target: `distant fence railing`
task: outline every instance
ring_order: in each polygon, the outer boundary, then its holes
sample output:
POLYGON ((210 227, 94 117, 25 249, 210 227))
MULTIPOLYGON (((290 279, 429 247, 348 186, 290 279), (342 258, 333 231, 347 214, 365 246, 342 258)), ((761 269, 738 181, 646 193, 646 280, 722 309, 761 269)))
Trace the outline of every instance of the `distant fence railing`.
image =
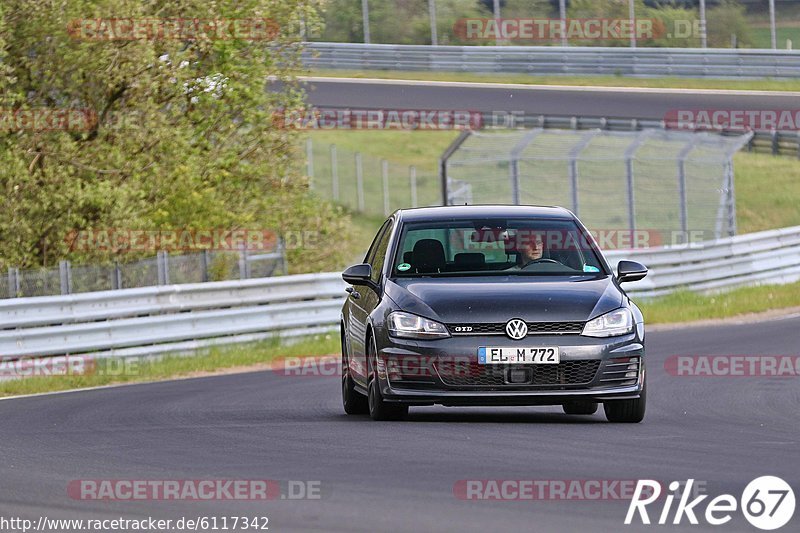
POLYGON ((245 249, 236 252, 208 251, 187 254, 171 255, 164 251, 158 252, 157 256, 126 263, 116 263, 105 265, 72 265, 70 261, 62 260, 57 268, 45 269, 21 269, 10 267, 5 274, 8 288, 0 286, 0 299, 71 294, 177 284, 256 278, 288 273, 284 244, 280 239, 275 249, 264 253, 249 251, 245 249))
POLYGON ((601 75, 613 75, 637 77, 661 76, 728 78, 800 78, 800 52, 789 50, 656 48, 597 47, 516 46, 442 46, 314 42, 305 44, 304 60, 307 67, 328 69, 436 71, 501 73, 601 75))
POLYGON ((390 160, 348 150, 338 145, 315 142, 310 137, 306 142, 306 172, 310 179, 311 187, 318 196, 335 202, 357 212, 377 216, 388 217, 395 209, 433 205, 441 205, 441 191, 438 174, 434 168, 419 168, 413 165, 402 165, 390 160))
POLYGON ((294 336, 328 331, 337 324, 345 286, 339 273, 297 275, 258 279, 142 288, 48 297, 9 299, 0 301, 0 353, 3 360, 69 354, 91 354, 96 357, 152 356, 170 352, 193 350, 206 346, 256 340, 274 336, 294 336))
POLYGON ((790 283, 800 280, 800 226, 747 234, 685 246, 643 249, 639 250, 606 252, 605 256, 613 266, 621 259, 630 259, 644 263, 651 270, 644 280, 626 286, 632 297, 657 297, 682 289, 700 292, 712 291, 732 287, 759 284, 779 284, 790 283))
MULTIPOLYGON (((346 286, 338 272, 235 281, 142 288, 47 297, 0 300, 0 357, 3 361, 25 359, 35 365, 45 365, 54 357, 85 354, 88 359, 114 357, 152 357, 173 352, 190 352, 209 346, 258 340, 271 337, 287 337, 331 332, 337 329, 346 286)), ((612 266, 620 259, 634 259, 645 263, 651 270, 644 280, 625 287, 634 298, 654 297, 684 288, 696 291, 710 291, 732 286, 762 283, 789 283, 800 279, 800 226, 739 236, 682 247, 606 252, 612 266)))
MULTIPOLYGON (((560 116, 554 115, 526 114, 497 117, 490 113, 485 113, 483 119, 484 127, 513 128, 534 128, 587 130, 596 129, 614 131, 634 131, 653 128, 658 129, 667 129, 667 124, 665 120, 613 117, 560 116)), ((764 153, 800 158, 800 131, 761 130, 753 132, 753 136, 745 147, 748 152, 764 153)), ((724 135, 742 135, 742 130, 726 130, 712 130, 724 135)))

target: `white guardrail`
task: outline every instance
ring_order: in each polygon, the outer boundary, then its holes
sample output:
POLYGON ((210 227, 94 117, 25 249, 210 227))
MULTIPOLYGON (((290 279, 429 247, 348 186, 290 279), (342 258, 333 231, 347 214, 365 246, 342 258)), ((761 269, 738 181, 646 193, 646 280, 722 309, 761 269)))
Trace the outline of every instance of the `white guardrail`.
MULTIPOLYGON (((67 295, 0 300, 0 357, 3 361, 31 357, 41 361, 50 356, 88 354, 93 358, 112 357, 151 357, 170 352, 190 352, 207 346, 257 340, 275 336, 284 337, 327 332, 336 330, 346 286, 337 272, 234 281, 152 287, 67 295)), ((650 297, 665 294, 684 287, 695 291, 710 291, 732 286, 762 283, 787 283, 800 280, 800 226, 727 238, 690 247, 607 252, 606 256, 613 266, 621 259, 638 260, 651 268, 648 277, 627 287, 633 297, 650 297)))
POLYGON ((393 70, 549 74, 710 77, 731 78, 795 78, 800 76, 800 52, 791 50, 659 48, 525 46, 442 46, 314 42, 306 44, 303 57, 305 65, 311 68, 361 70, 393 70))

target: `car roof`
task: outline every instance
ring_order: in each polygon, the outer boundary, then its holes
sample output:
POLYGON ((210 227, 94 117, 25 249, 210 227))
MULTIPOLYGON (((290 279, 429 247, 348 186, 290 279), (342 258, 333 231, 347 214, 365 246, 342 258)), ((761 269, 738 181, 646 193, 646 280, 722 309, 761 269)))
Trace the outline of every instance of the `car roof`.
POLYGON ((516 217, 571 220, 575 218, 572 212, 562 207, 554 206, 508 205, 497 204, 495 205, 457 205, 415 208, 398 210, 397 213, 403 222, 428 221, 441 221, 470 218, 512 218, 516 217))

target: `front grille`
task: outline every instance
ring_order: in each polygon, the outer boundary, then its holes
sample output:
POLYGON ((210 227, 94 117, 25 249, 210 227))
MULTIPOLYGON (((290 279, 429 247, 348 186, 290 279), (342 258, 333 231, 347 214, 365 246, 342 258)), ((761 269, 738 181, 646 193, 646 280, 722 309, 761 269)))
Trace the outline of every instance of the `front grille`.
POLYGON ((482 365, 475 362, 459 362, 455 368, 440 369, 437 362, 437 371, 444 384, 453 387, 514 387, 530 385, 583 385, 592 382, 598 370, 600 364, 600 360, 577 360, 573 361, 564 361, 558 364, 514 365, 482 365), (528 376, 524 382, 509 383, 507 379, 507 372, 511 367, 519 369, 524 368, 528 376))
MULTIPOLYGON (((571 322, 527 322, 528 330, 528 335, 541 335, 545 334, 560 335, 579 335, 583 330, 585 323, 580 321, 573 321, 571 322)), ((506 335, 506 323, 454 323, 447 325, 449 332, 453 335, 506 335)))

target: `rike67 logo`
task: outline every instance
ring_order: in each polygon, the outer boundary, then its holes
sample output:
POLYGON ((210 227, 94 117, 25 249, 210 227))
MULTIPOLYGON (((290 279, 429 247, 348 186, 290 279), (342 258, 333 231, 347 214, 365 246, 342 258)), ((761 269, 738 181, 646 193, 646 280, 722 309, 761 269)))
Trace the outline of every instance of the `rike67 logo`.
MULTIPOLYGON (((692 525, 699 524, 698 516, 704 519, 707 524, 717 526, 726 524, 732 520, 732 515, 740 509, 747 521, 753 526, 761 530, 775 530, 784 526, 792 519, 796 504, 794 492, 789 484, 782 479, 774 476, 762 476, 750 482, 743 491, 740 500, 729 494, 722 494, 708 501, 703 513, 701 504, 709 495, 700 495, 690 500, 694 480, 690 479, 684 484, 674 480, 669 486, 670 493, 663 500, 663 506, 656 523, 662 525, 669 523, 676 525, 680 524, 684 518, 692 525), (677 496, 678 502, 673 511, 673 505, 677 496), (683 486, 682 493, 678 493, 683 486)), ((653 480, 639 480, 625 519, 626 526, 632 524, 636 515, 642 524, 651 525, 651 519, 647 507, 660 499, 662 495, 661 483, 653 480)))

